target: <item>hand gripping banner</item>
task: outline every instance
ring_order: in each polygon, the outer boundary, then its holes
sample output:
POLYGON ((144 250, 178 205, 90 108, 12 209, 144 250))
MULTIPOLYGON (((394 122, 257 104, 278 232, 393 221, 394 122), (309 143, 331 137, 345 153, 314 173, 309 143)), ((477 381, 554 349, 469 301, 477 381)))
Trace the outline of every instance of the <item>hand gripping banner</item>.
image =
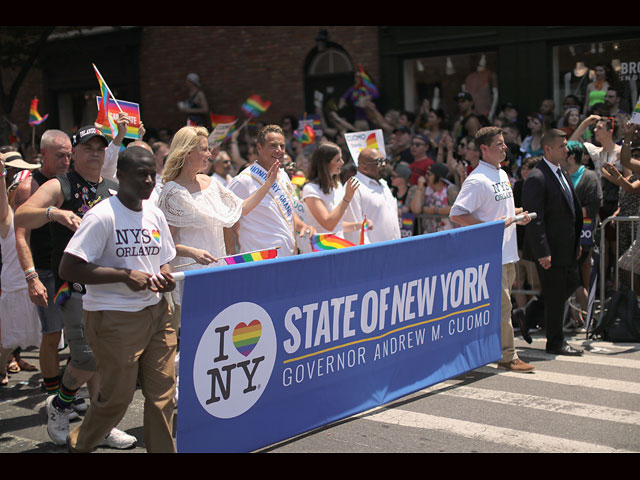
POLYGON ((501 358, 500 319, 503 221, 497 222, 376 244, 186 272, 182 308, 177 445, 179 452, 249 452, 384 404, 501 358))

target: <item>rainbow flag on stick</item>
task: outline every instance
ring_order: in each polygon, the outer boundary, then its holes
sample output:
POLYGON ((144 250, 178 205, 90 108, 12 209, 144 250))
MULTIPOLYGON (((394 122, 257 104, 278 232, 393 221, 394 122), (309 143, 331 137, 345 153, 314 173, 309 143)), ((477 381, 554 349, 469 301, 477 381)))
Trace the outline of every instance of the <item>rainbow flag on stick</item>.
POLYGON ((364 245, 364 237, 365 231, 371 230, 372 229, 372 225, 370 221, 369 222, 365 215, 365 217, 361 227, 360 240, 360 245, 364 245))
POLYGON ((320 234, 312 236, 310 240, 312 249, 315 252, 320 251, 337 249, 355 246, 354 244, 344 239, 333 234, 320 234))
POLYGON ((38 104, 39 100, 35 97, 34 97, 31 102, 28 122, 30 126, 40 125, 48 118, 48 114, 45 114, 43 118, 38 112, 38 104))
POLYGON ((227 265, 231 265, 251 262, 269 259, 276 258, 277 254, 277 248, 270 249, 239 254, 220 258, 219 260, 224 260, 227 265))
POLYGON ((258 94, 253 94, 248 98, 242 106, 244 113, 251 118, 257 117, 266 112, 271 105, 271 101, 264 101, 258 94))
MULTIPOLYGON (((118 108, 122 113, 122 109, 120 106, 104 80, 102 76, 98 70, 95 64, 92 64, 98 81, 101 93, 102 100, 104 112, 109 112, 108 104, 109 106, 109 97, 111 97, 118 108)), ((111 116, 106 114, 111 132, 117 132, 117 126, 111 116)))
POLYGON ((379 90, 361 65, 358 65, 358 69, 359 77, 355 84, 353 88, 352 97, 353 101, 356 102, 361 98, 366 96, 372 98, 377 98, 379 95, 379 90))

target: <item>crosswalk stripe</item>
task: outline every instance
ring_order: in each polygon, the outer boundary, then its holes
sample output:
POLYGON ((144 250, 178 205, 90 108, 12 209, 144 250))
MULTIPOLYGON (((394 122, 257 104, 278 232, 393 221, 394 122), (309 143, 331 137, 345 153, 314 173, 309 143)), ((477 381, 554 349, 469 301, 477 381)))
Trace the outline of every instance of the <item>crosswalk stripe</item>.
POLYGON ((638 453, 592 443, 579 441, 522 431, 461 420, 441 417, 398 409, 383 409, 380 411, 371 413, 364 418, 382 423, 442 432, 448 434, 453 433, 470 439, 486 441, 498 444, 522 447, 529 451, 547 453, 638 453))
POLYGON ((427 389, 421 390, 421 392, 432 392, 443 395, 515 406, 582 417, 589 419, 603 420, 640 426, 640 412, 582 403, 568 401, 533 395, 522 394, 511 392, 485 389, 460 385, 456 386, 441 384, 427 389))
POLYGON ((539 381, 560 384, 567 386, 573 386, 600 389, 625 393, 640 395, 640 383, 617 380, 597 378, 590 376, 584 376, 543 371, 538 369, 534 373, 526 374, 508 371, 489 366, 485 366, 474 370, 474 371, 483 373, 496 374, 532 381, 539 381))

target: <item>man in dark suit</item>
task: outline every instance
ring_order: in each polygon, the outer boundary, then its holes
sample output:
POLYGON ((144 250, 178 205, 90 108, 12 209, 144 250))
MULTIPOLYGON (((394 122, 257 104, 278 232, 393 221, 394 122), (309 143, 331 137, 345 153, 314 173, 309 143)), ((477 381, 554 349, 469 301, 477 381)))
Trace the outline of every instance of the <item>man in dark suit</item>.
POLYGON ((571 181, 566 171, 560 168, 560 161, 566 158, 568 152, 566 135, 562 130, 551 129, 542 136, 543 158, 529 174, 523 186, 522 197, 522 207, 527 211, 537 213, 537 218, 526 226, 522 257, 536 263, 541 285, 544 308, 544 321, 547 339, 546 352, 559 355, 582 355, 582 351, 571 347, 564 338, 563 329, 564 306, 566 301, 579 284, 577 260, 580 254, 580 241, 583 219, 582 210, 571 181))

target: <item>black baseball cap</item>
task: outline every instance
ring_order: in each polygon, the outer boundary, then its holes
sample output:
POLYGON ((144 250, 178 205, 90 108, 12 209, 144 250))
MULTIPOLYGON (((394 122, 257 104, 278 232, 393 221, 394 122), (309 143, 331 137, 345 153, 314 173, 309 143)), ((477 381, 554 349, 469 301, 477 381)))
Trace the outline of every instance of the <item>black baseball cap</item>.
POLYGON ((80 144, 84 144, 92 138, 95 137, 99 137, 104 143, 106 148, 109 143, 105 136, 102 134, 101 130, 92 125, 82 127, 73 135, 72 142, 72 146, 74 147, 80 144))

